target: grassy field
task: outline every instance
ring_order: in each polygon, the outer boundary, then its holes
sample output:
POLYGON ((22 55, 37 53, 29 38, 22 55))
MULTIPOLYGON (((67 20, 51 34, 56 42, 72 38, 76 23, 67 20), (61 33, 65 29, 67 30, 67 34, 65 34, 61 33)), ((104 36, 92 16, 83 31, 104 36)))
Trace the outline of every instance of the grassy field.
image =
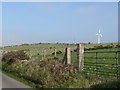
MULTIPOLYGON (((55 49, 62 52, 61 54, 57 54, 57 58, 58 57, 60 62, 62 62, 65 52, 65 48, 67 47, 71 48, 71 64, 76 66, 77 62, 76 57, 76 52, 74 50, 78 47, 74 44, 70 45, 64 44, 40 44, 36 45, 25 45, 10 47, 6 47, 0 48, 0 49, 4 50, 8 52, 8 51, 21 50, 28 49, 31 51, 27 51, 27 53, 30 57, 30 60, 28 60, 33 62, 33 65, 32 64, 29 66, 25 67, 24 66, 19 63, 13 63, 13 64, 9 66, 5 63, 3 61, 4 70, 8 71, 9 74, 9 68, 11 68, 11 70, 10 71, 14 73, 15 76, 15 73, 20 73, 19 77, 23 76, 24 77, 29 81, 30 80, 32 80, 31 78, 35 79, 35 77, 37 81, 37 76, 34 74, 42 75, 42 73, 38 73, 41 71, 38 69, 35 68, 38 67, 36 64, 34 66, 34 63, 38 62, 37 63, 37 64, 42 63, 41 60, 45 60, 44 59, 53 57, 55 56, 51 54, 54 52, 54 48, 55 49), (45 49, 46 51, 46 52, 44 51, 45 49), (33 70, 34 72, 34 73, 32 72, 33 70), (33 69, 31 68, 34 67, 33 69), (44 55, 45 53, 45 57, 44 55), (23 70, 23 66, 24 68, 23 70), (15 67, 15 71, 14 69, 15 67), (39 72, 37 71, 39 70, 39 72), (6 67, 8 68, 5 68, 6 67), (21 71, 18 71, 19 70, 21 71), (27 73, 24 73, 25 72, 27 73), (26 77, 27 76, 29 77, 26 77)), ((101 65, 100 68, 96 67, 96 56, 95 53, 85 53, 85 59, 84 61, 87 62, 95 62, 94 64, 91 64, 89 63, 89 67, 85 62, 85 71, 87 71, 88 77, 87 75, 83 74, 82 75, 78 74, 71 74, 71 79, 67 82, 56 87, 69 87, 78 88, 89 88, 95 85, 96 84, 100 84, 101 82, 105 83, 104 79, 103 81, 99 79, 97 81, 97 78, 96 76, 92 76, 89 77, 89 76, 91 73, 91 71, 96 74, 96 69, 100 71, 100 69, 101 69, 106 72, 112 71, 112 76, 114 72, 115 74, 116 72, 116 66, 112 69, 113 68, 107 66, 111 66, 106 64, 107 65, 99 64, 101 65), (93 59, 89 58, 86 58, 87 57, 93 57, 93 59), (82 84, 80 87, 79 84, 82 84), (80 80, 84 80, 84 82, 82 81, 80 80), (92 78, 91 80, 90 77, 92 78), (104 67, 101 67, 102 66, 104 67), (75 79, 76 78, 78 79, 75 79)), ((109 59, 109 57, 116 57, 116 54, 114 53, 99 53, 98 56, 100 58, 104 58, 102 59, 98 59, 97 63, 116 63, 116 59, 109 59), (107 59, 103 57, 108 57, 107 59)), ((96 52, 97 51, 119 51, 117 50, 119 49, 114 47, 119 43, 105 43, 103 44, 85 44, 85 48, 91 48, 95 46, 98 46, 103 45, 101 46, 112 45, 113 47, 114 48, 105 49, 89 50, 90 51, 96 52)), ((42 77, 46 75, 48 75, 49 70, 48 72, 45 72, 41 78, 41 79, 45 79, 42 77)), ((36 87, 42 87, 37 84, 33 86, 36 87)), ((105 78, 109 78, 108 75, 108 74, 107 74, 103 76, 105 76, 105 78)), ((52 87, 47 84, 47 86, 41 86, 44 87, 52 87)), ((36 82, 36 81, 34 82, 34 79, 33 81, 35 84, 36 82)), ((112 67, 115 65, 111 65, 112 67)), ((84 51, 87 52, 89 51, 84 51)), ((46 63, 45 61, 44 63, 46 63)), ((101 76, 100 74, 99 76, 101 76)))
MULTIPOLYGON (((10 47, 1 47, 0 49, 8 51, 17 50, 26 49, 30 49, 32 51, 36 51, 36 50, 40 52, 42 51, 40 50, 46 49, 51 50, 49 49, 51 46, 51 49, 55 48, 59 50, 64 51, 64 48, 68 47, 72 48, 70 49, 72 50, 76 48, 76 44, 55 44, 49 43, 51 44, 36 44, 30 45, 32 44, 27 45, 23 45, 10 47)), ((90 48, 95 46, 104 45, 102 46, 113 44, 114 46, 118 44, 119 43, 102 43, 100 44, 85 44, 85 48, 90 48)))
MULTIPOLYGON (((1 49, 6 51, 21 50, 25 49, 29 49, 30 51, 26 53, 33 59, 37 58, 41 58, 45 55, 43 55, 45 52, 46 57, 48 54, 48 56, 52 54, 54 52, 54 48, 56 48, 57 51, 60 51, 64 54, 62 55, 58 55, 58 57, 62 57, 61 56, 63 57, 64 56, 65 48, 67 47, 71 48, 71 52, 72 51, 77 48, 77 45, 75 44, 68 44, 70 45, 66 44, 39 44, 35 45, 23 45, 19 46, 7 47, 0 48, 1 49), (45 50, 47 51, 44 51, 45 50)), ((85 48, 90 48, 96 46, 103 45, 103 46, 107 45, 111 45, 111 43, 104 43, 100 44, 85 44, 85 48)), ((117 50, 117 48, 113 48, 115 49, 106 49, 107 51, 112 50, 117 50)), ((118 44, 119 43, 112 43, 114 46, 118 44)))

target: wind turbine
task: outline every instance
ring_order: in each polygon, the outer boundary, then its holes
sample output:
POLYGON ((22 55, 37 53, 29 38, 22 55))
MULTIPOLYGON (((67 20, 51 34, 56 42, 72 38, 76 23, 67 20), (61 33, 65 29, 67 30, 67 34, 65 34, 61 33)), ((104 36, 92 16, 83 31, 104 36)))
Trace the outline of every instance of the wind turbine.
POLYGON ((100 30, 99 28, 99 32, 96 34, 98 38, 98 45, 100 43, 100 39, 102 36, 101 32, 100 34, 100 30))

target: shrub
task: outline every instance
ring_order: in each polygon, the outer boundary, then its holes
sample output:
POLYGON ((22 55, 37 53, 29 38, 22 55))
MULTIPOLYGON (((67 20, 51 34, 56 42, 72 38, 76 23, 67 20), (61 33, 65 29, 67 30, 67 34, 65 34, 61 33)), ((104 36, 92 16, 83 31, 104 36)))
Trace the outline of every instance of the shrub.
POLYGON ((117 43, 116 48, 120 48, 120 44, 118 44, 117 43))
POLYGON ((8 52, 4 54, 3 53, 2 61, 13 62, 17 60, 28 60, 29 58, 28 54, 27 56, 24 50, 17 50, 19 51, 14 51, 8 52))
POLYGON ((85 48, 85 51, 90 50, 96 50, 96 48, 92 47, 90 48, 85 48))
POLYGON ((69 80, 70 76, 71 78, 70 73, 76 73, 77 71, 76 67, 75 67, 72 65, 67 65, 59 63, 59 62, 58 58, 54 57, 55 58, 49 58, 40 62, 39 64, 41 73, 39 73, 39 76, 42 76, 38 78, 41 78, 40 81, 44 86, 45 87, 55 87, 55 85, 58 85, 64 83, 69 80))
POLYGON ((95 49, 101 49, 105 48, 101 45, 97 46, 94 46, 95 49))
POLYGON ((32 60, 30 64, 21 63, 20 61, 13 62, 13 63, 9 65, 5 64, 3 64, 3 68, 7 68, 5 69, 11 72, 18 73, 16 74, 20 76, 18 77, 22 77, 35 83, 38 84, 42 85, 42 87, 56 87, 66 82, 72 77, 72 73, 76 73, 77 72, 77 68, 76 67, 72 65, 68 65, 62 64, 60 63, 57 57, 52 57, 54 58, 48 58, 41 61, 38 62, 40 63, 37 63, 33 61, 32 60))
POLYGON ((113 45, 108 45, 104 46, 104 49, 108 49, 113 47, 113 45))
POLYGON ((49 49, 52 49, 54 47, 49 47, 49 49))

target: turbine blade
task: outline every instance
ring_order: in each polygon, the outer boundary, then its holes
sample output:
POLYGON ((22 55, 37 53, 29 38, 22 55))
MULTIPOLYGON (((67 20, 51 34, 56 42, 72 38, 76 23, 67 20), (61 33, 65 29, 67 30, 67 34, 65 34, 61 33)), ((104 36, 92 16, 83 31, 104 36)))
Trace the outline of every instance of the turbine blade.
POLYGON ((100 34, 100 30, 99 28, 99 32, 100 34))

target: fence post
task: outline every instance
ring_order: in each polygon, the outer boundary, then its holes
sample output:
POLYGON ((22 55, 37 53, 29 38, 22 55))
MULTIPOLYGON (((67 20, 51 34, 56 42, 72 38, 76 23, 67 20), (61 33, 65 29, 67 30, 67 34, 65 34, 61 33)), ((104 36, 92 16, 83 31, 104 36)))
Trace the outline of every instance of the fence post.
POLYGON ((43 58, 47 57, 46 56, 46 49, 44 49, 43 52, 43 58))
POLYGON ((54 49, 54 54, 56 57, 56 49, 54 49))
POLYGON ((70 48, 66 48, 66 57, 65 64, 71 64, 71 54, 70 56, 71 53, 70 48))
POLYGON ((77 64, 78 70, 79 72, 83 71, 84 65, 84 44, 77 44, 77 60, 78 66, 77 64))

